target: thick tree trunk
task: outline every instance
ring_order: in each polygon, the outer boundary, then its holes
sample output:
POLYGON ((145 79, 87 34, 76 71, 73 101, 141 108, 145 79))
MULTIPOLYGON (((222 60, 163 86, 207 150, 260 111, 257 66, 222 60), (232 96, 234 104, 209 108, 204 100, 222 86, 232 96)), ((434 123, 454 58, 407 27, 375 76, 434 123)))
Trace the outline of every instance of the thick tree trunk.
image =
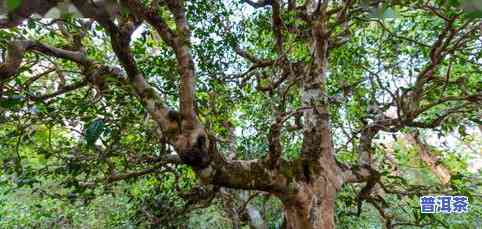
POLYGON ((301 228, 306 229, 330 229, 335 228, 335 203, 337 188, 325 179, 321 179, 313 184, 309 184, 302 182, 297 184, 298 192, 288 197, 282 198, 284 207, 285 221, 285 228, 290 229, 297 229, 301 228))

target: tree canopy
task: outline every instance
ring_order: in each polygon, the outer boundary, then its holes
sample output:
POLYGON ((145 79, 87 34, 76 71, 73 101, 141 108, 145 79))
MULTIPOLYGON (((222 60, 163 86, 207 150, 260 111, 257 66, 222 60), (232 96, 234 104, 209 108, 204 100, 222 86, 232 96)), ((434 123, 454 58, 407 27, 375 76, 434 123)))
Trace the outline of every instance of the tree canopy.
POLYGON ((0 117, 0 228, 329 228, 440 228, 474 228, 482 223, 482 176, 480 169, 482 162, 482 5, 476 0, 242 0, 238 1, 218 0, 99 0, 8 0, 0 2, 0 117), (425 195, 461 195, 469 197, 470 209, 466 214, 424 214, 420 212, 419 198, 425 195))

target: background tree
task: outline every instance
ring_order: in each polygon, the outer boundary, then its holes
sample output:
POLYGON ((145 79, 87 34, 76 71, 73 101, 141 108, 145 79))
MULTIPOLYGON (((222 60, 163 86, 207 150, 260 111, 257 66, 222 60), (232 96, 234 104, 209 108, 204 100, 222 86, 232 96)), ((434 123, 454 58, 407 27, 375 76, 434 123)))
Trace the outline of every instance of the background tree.
POLYGON ((442 144, 453 144, 449 137, 456 129, 461 137, 473 136, 465 145, 481 143, 474 130, 481 122, 482 81, 481 72, 480 9, 469 1, 289 1, 272 0, 250 1, 87 1, 26 0, 4 2, 8 13, 0 22, 3 55, 0 70, 1 135, 4 170, 17 185, 35 185, 50 177, 68 191, 51 196, 88 202, 99 192, 113 192, 114 183, 139 181, 140 177, 150 175, 141 187, 149 188, 129 198, 139 202, 137 216, 152 225, 176 226, 183 219, 172 219, 198 207, 207 207, 216 196, 223 201, 226 214, 233 218, 233 228, 247 221, 253 227, 264 227, 266 223, 256 219, 259 209, 249 204, 252 199, 276 197, 283 210, 284 228, 335 228, 335 220, 344 223, 361 214, 365 202, 373 205, 386 229, 401 226, 447 225, 447 219, 433 215, 421 215, 418 210, 418 196, 432 193, 461 194, 469 196, 474 214, 480 211, 477 200, 481 183, 467 184, 481 177, 466 173, 466 164, 442 144), (404 167, 418 163, 410 160, 420 150, 421 165, 439 177, 441 181, 410 173, 404 167), (439 137, 438 145, 430 146, 427 140, 436 133, 439 137), (404 135, 417 150, 412 149, 399 139, 404 135), (445 150, 439 156, 431 154, 431 148, 445 150), (33 14, 56 17, 52 19, 39 19, 33 14))

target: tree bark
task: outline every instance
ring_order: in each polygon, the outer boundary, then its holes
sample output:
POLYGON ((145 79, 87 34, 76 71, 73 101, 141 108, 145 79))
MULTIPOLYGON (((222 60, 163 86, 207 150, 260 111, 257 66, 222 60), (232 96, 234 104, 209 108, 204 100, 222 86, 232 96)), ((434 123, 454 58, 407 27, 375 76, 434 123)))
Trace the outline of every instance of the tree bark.
POLYGON ((296 229, 300 228, 307 229, 330 229, 335 228, 335 203, 337 188, 330 184, 326 178, 324 178, 313 184, 303 183, 298 183, 298 192, 288 198, 284 197, 280 197, 283 201, 286 229, 296 229))
POLYGON ((289 182, 288 193, 278 195, 284 204, 285 224, 286 229, 330 229, 335 228, 334 212, 336 195, 343 182, 333 154, 332 138, 328 108, 328 101, 326 95, 326 76, 328 68, 327 60, 328 56, 328 47, 327 32, 324 17, 320 16, 317 20, 313 21, 312 36, 312 50, 314 59, 313 64, 306 69, 307 71, 303 81, 303 94, 302 98, 303 106, 313 108, 308 110, 304 111, 304 121, 303 140, 301 158, 302 170, 293 181, 289 182))
POLYGON ((451 177, 450 171, 447 168, 440 164, 438 164, 438 159, 434 156, 431 153, 428 145, 420 140, 418 134, 419 133, 412 133, 406 135, 406 138, 410 144, 412 144, 419 149, 420 158, 431 170, 438 178, 443 185, 447 185, 450 181, 451 177))
POLYGON ((335 204, 336 194, 343 182, 340 169, 337 165, 333 155, 332 136, 330 123, 329 106, 326 91, 326 80, 328 68, 328 47, 329 45, 325 17, 326 16, 320 15, 313 21, 312 34, 312 43, 313 63, 309 67, 303 80, 303 94, 302 98, 303 106, 313 108, 308 110, 304 111, 304 121, 303 140, 301 157, 301 161, 303 169, 302 174, 298 175, 296 180, 289 183, 289 193, 279 196, 283 203, 285 216, 285 226, 289 229, 330 229, 335 228, 335 204))

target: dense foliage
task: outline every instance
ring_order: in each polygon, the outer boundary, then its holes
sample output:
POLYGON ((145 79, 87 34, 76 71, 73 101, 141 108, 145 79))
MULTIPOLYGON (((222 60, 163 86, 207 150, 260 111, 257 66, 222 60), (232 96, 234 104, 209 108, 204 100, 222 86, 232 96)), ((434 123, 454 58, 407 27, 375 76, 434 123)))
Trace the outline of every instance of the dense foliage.
MULTIPOLYGON (((95 1, 72 1, 72 7, 61 1, 7 0, 1 5, 9 13, 0 20, 0 162, 0 228, 289 228, 286 210, 294 184, 308 183, 318 167, 305 164, 317 161, 338 166, 337 177, 343 180, 337 189, 334 216, 337 228, 476 228, 482 224, 482 109, 482 22, 480 18, 482 7, 477 1, 384 1, 342 0, 322 1, 293 1, 274 0, 254 1, 95 1), (470 211, 464 214, 420 214, 419 197, 428 194, 463 195, 469 197, 470 211), (333 148, 327 153, 335 159, 313 159, 307 129, 321 127, 323 121, 312 124, 311 119, 326 108, 329 121, 328 137, 315 154, 322 154, 325 142, 333 148), (203 157, 190 158, 192 149, 178 143, 179 136, 191 136, 200 128, 206 132, 210 161, 203 157), (279 182, 275 175, 265 176, 265 171, 276 171, 288 180, 283 191, 266 189, 256 178, 279 182), (312 74, 325 70, 323 82, 316 82, 320 92, 308 106, 305 98, 312 96, 307 85, 312 74), (259 174, 251 163, 237 170, 236 161, 265 162, 259 174), (317 38, 326 41, 326 60, 318 56, 317 38), (325 37, 317 34, 315 29, 319 20, 330 33, 325 37), (194 77, 193 103, 189 106, 189 81, 194 77), (178 126, 172 130, 165 127, 165 119, 178 126), (188 33, 182 28, 182 14, 187 21, 188 33), (192 65, 183 65, 185 56, 192 57, 192 65), (252 180, 244 180, 242 173, 252 173, 252 180), (177 109, 183 118, 170 118, 177 109), (190 108, 195 117, 188 118, 190 108), (94 13, 86 16, 86 9, 94 13)), ((204 149, 198 139, 188 144, 204 149)))

